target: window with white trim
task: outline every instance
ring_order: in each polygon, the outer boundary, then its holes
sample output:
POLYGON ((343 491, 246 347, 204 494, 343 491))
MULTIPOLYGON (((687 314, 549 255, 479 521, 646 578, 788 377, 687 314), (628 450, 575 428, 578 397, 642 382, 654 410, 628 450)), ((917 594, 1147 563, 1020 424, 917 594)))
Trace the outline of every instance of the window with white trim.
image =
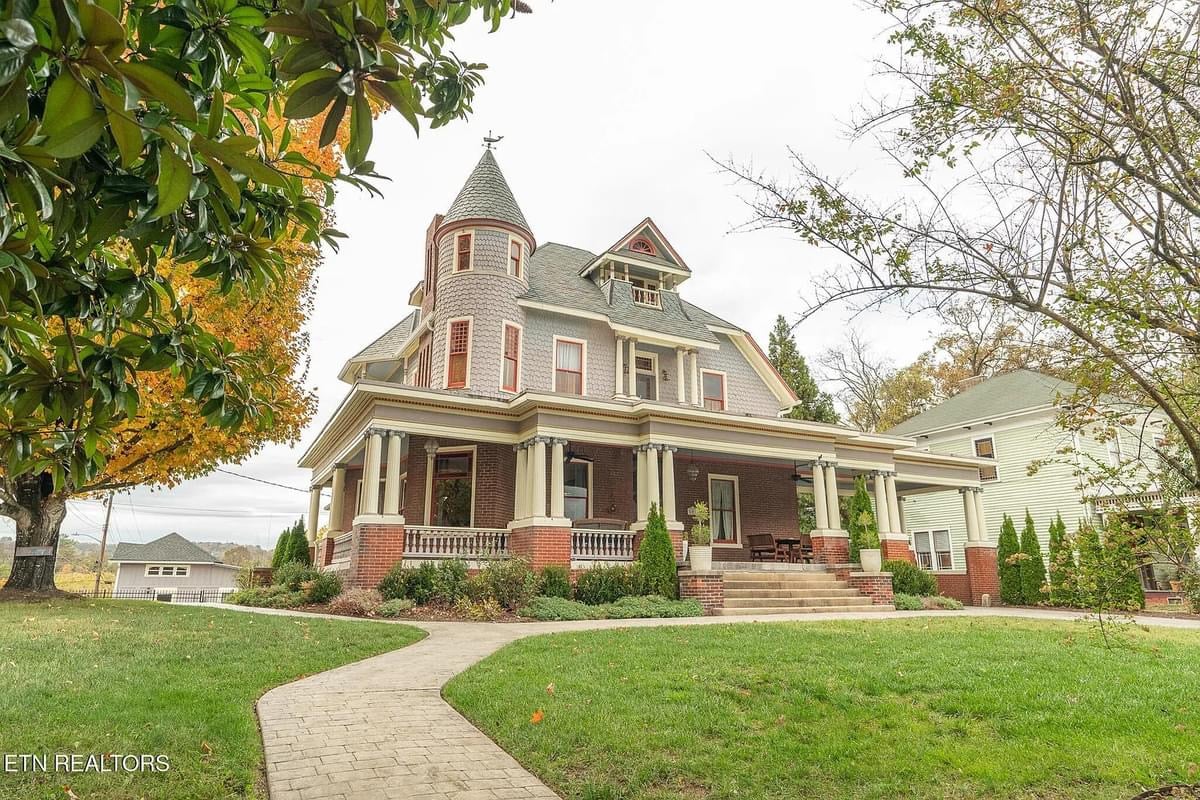
POLYGON ((454 272, 466 271, 472 269, 472 249, 473 235, 470 233, 463 233, 456 236, 454 272))
POLYGON ((704 408, 709 410, 722 411, 726 410, 726 398, 725 375, 718 372, 702 371, 702 389, 703 395, 702 399, 704 408))
POLYGON ((509 261, 508 270, 509 274, 520 279, 523 273, 524 257, 524 246, 522 242, 516 239, 510 239, 509 246, 509 261))
POLYGON ((582 395, 584 391, 584 343, 580 341, 558 339, 555 344, 555 392, 566 394, 582 395))
POLYGON ((591 463, 580 459, 570 459, 564 466, 564 515, 571 520, 584 519, 590 517, 590 498, 592 482, 591 473, 591 463))
POLYGON ((657 357, 653 355, 636 354, 635 359, 635 391, 638 398, 654 401, 658 401, 658 384, 657 357))
MULTIPOLYGON (((993 437, 989 436, 974 440, 973 444, 975 455, 980 458, 996 459, 996 454, 995 445, 993 437)), ((980 466, 979 471, 980 481, 985 482, 998 480, 998 470, 996 466, 980 466)))
POLYGON ((710 524, 713 544, 731 544, 739 541, 738 481, 736 477, 709 475, 709 484, 710 524))
POLYGON ((448 354, 446 378, 446 389, 466 388, 468 379, 468 365, 470 341, 470 320, 456 320, 449 323, 448 336, 448 354))
POLYGON ((504 327, 502 361, 502 383, 501 388, 506 391, 514 392, 518 391, 521 342, 521 330, 518 326, 506 323, 504 327))
POLYGON ((190 565, 159 565, 155 564, 146 566, 145 576, 150 577, 188 577, 190 573, 190 565))
POLYGON ((913 544, 918 566, 927 570, 948 570, 953 568, 949 532, 945 530, 935 530, 931 531, 919 531, 913 532, 913 544))

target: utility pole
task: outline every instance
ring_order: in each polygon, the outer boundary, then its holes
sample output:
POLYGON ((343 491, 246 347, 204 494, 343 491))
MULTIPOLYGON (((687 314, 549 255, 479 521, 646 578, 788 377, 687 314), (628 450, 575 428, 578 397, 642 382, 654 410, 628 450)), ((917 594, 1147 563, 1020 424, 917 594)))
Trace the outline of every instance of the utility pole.
POLYGON ((110 491, 106 500, 106 512, 100 542, 100 549, 98 558, 94 588, 94 594, 98 596, 100 588, 101 577, 105 556, 107 536, 110 521, 114 495, 114 491, 110 491))

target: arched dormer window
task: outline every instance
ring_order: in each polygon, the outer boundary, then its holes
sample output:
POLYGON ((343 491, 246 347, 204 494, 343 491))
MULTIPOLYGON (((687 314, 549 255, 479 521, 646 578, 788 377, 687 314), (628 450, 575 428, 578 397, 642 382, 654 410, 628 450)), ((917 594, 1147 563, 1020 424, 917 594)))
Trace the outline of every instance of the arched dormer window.
POLYGON ((637 237, 630 242, 629 249, 631 252, 644 254, 652 256, 656 256, 656 250, 651 242, 644 237, 637 237))

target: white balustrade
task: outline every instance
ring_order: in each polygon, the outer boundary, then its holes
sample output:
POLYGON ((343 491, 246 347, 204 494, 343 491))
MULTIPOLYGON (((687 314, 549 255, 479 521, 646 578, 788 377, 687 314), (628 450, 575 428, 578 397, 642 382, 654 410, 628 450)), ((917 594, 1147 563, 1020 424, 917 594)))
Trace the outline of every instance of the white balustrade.
POLYGON ((634 533, 629 531, 608 530, 574 529, 572 533, 572 560, 595 560, 612 561, 633 560, 634 533))
POLYGON ((409 559, 459 559, 504 558, 508 556, 508 530, 502 529, 406 526, 405 533, 404 558, 409 559))

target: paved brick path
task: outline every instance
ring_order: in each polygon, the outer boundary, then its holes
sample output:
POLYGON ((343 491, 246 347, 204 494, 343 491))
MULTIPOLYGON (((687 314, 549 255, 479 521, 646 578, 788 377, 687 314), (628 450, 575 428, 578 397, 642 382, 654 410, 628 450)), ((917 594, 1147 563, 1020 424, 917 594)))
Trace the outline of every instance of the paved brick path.
MULTIPOLYGON (((430 634, 419 643, 270 690, 259 701, 258 710, 264 741, 271 800, 377 800, 385 797, 412 800, 500 800, 504 798, 555 798, 559 797, 440 698, 441 687, 453 676, 513 640, 540 633, 619 627, 861 619, 875 621, 914 616, 1010 616, 1049 620, 1077 620, 1080 615, 1068 612, 971 608, 961 612, 825 613, 736 619, 712 617, 668 620, 628 620, 519 624, 417 623, 430 634)), ((1200 629, 1200 622, 1145 618, 1146 625, 1200 629)), ((299 613, 253 610, 260 613, 299 613)))

